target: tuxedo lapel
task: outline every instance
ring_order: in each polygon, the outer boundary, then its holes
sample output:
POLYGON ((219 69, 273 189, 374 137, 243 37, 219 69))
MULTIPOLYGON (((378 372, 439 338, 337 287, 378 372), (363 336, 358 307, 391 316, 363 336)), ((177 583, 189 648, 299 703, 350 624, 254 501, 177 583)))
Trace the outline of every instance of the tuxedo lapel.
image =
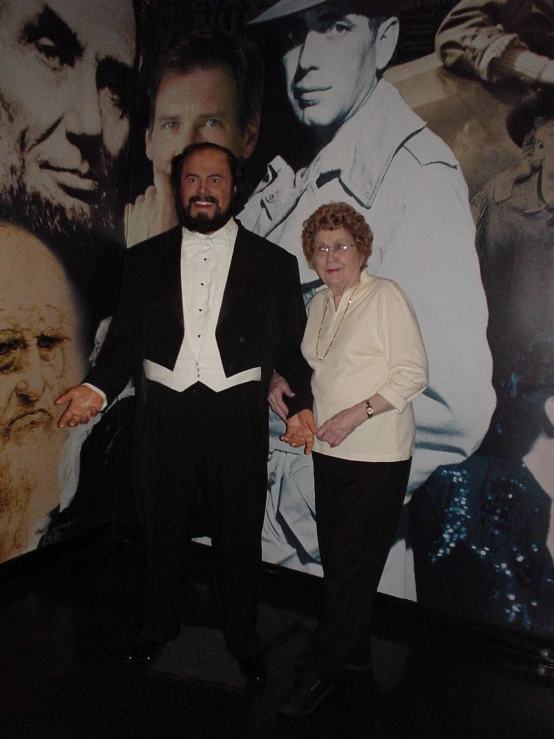
POLYGON ((249 256, 245 241, 245 231, 240 225, 235 243, 230 267, 224 292, 217 325, 218 329, 230 312, 233 305, 240 297, 244 293, 245 285, 248 281, 250 274, 249 256))
POLYGON ((179 323, 180 327, 184 327, 183 305, 181 275, 181 247, 182 235, 181 228, 177 227, 167 233, 167 248, 162 250, 156 258, 156 264, 158 271, 160 290, 160 304, 169 304, 170 309, 179 323))

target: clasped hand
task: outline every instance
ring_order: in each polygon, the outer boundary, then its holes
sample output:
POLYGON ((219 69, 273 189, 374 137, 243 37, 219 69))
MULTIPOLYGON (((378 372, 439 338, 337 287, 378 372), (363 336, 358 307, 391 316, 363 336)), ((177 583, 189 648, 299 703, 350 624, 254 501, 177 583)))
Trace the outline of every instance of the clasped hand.
POLYGON ((287 432, 279 438, 295 447, 305 446, 305 454, 310 454, 313 448, 314 434, 321 441, 327 442, 330 447, 336 447, 367 419, 367 414, 365 410, 365 403, 360 403, 350 408, 344 409, 328 420, 318 429, 316 426, 312 411, 308 410, 301 411, 290 419, 287 423, 287 432))
POLYGON ((300 411, 289 419, 288 418, 286 432, 279 438, 294 447, 299 447, 304 446, 304 453, 308 455, 311 453, 314 441, 314 436, 317 430, 313 414, 310 409, 305 409, 300 411))

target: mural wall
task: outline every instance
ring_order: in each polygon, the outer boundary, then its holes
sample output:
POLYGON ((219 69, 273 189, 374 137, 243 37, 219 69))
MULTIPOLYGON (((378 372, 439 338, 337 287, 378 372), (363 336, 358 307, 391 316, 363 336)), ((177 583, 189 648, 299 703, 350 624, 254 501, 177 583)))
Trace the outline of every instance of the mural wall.
POLYGON ((47 0, 6 0, 0 3, 0 390, 0 562, 82 528, 111 518, 113 493, 109 452, 117 427, 114 417, 97 419, 97 427, 82 427, 76 434, 57 429, 59 410, 53 403, 63 389, 79 381, 87 368, 99 322, 113 313, 124 247, 117 240, 118 223, 122 216, 120 197, 127 160, 136 51, 136 12, 131 0, 47 0))
MULTIPOLYGON (((92 498, 102 479, 114 479, 109 459, 125 436, 128 397, 102 416, 94 428, 67 435, 55 429, 54 396, 80 376, 113 308, 122 246, 136 243, 153 197, 153 171, 159 191, 169 151, 154 129, 147 133, 148 105, 144 91, 158 57, 187 32, 210 25, 235 31, 259 43, 266 60, 265 95, 258 137, 246 150, 246 192, 240 222, 298 256, 306 301, 321 287, 316 274, 305 264, 300 245, 301 224, 321 203, 344 200, 364 214, 376 237, 369 272, 397 280, 415 305, 430 361, 430 387, 414 404, 417 423, 416 447, 405 513, 380 586, 382 592, 515 629, 545 635, 554 634, 554 526, 550 526, 554 484, 554 60, 554 7, 552 2, 349 2, 226 2, 162 0, 134 4, 110 0, 81 4, 80 0, 6 0, 0 6, 0 143, 2 167, 0 256, 10 268, 0 272, 0 326, 1 502, 2 560, 69 533, 111 511, 106 495, 92 498), (386 55, 376 39, 387 37, 386 55)), ((320 571, 310 459, 279 441, 284 424, 272 414, 263 548, 265 560, 317 575, 320 571)), ((218 136, 219 120, 198 92, 182 95, 181 106, 207 124, 194 136, 218 136)), ((182 148, 192 140, 182 132, 172 140, 182 148)), ((220 103, 230 89, 215 87, 215 101, 220 103)))

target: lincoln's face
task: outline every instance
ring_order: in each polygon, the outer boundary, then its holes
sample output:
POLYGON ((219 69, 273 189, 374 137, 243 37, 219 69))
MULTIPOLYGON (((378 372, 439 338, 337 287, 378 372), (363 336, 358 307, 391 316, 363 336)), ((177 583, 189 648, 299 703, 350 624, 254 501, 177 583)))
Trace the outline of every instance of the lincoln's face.
POLYGON ((135 49, 135 18, 131 0, 0 0, 0 215, 7 220, 16 220, 32 230, 45 234, 69 234, 80 229, 106 228, 111 226, 116 174, 128 140, 131 75, 135 49))
POLYGON ((377 81, 376 50, 377 38, 371 28, 367 17, 354 14, 342 14, 333 10, 334 3, 329 2, 291 16, 287 40, 287 48, 282 57, 288 98, 299 121, 309 127, 338 127, 360 107, 370 94, 377 81))

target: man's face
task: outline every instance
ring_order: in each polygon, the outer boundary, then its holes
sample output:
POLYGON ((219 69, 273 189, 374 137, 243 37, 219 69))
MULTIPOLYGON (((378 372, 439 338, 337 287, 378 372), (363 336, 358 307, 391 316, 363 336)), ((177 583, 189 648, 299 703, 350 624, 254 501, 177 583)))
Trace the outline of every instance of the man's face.
POLYGON ((53 402, 63 391, 79 380, 84 368, 84 357, 79 325, 78 308, 62 267, 44 245, 33 236, 15 227, 3 225, 0 229, 0 446, 4 460, 10 448, 13 455, 25 448, 25 454, 33 455, 33 446, 60 433, 55 426, 60 412, 53 402))
POLYGON ((231 203, 235 190, 229 165, 226 155, 222 152, 214 149, 207 149, 194 152, 183 162, 181 181, 181 200, 183 208, 179 211, 182 224, 191 230, 206 233, 211 233, 221 227, 229 220, 231 203))
POLYGON ((333 12, 331 3, 293 15, 287 38, 287 49, 282 57, 288 97, 295 114, 300 122, 307 126, 322 127, 338 127, 357 110, 369 95, 376 83, 375 37, 370 28, 368 18, 360 15, 333 12))
POLYGON ((257 138, 259 121, 251 122, 242 132, 239 122, 239 109, 235 82, 231 72, 226 66, 209 69, 196 69, 184 74, 172 74, 163 79, 157 94, 152 130, 146 132, 146 152, 156 171, 162 171, 169 174, 173 157, 192 144, 206 142, 219 144, 229 149, 239 158, 247 158, 252 152, 257 138))
POLYGON ((131 0, 0 0, 0 194, 0 214, 8 220, 19 220, 32 230, 65 234, 81 229, 105 228, 111 225, 115 175, 124 151, 129 131, 129 94, 135 49, 135 18, 131 0))

